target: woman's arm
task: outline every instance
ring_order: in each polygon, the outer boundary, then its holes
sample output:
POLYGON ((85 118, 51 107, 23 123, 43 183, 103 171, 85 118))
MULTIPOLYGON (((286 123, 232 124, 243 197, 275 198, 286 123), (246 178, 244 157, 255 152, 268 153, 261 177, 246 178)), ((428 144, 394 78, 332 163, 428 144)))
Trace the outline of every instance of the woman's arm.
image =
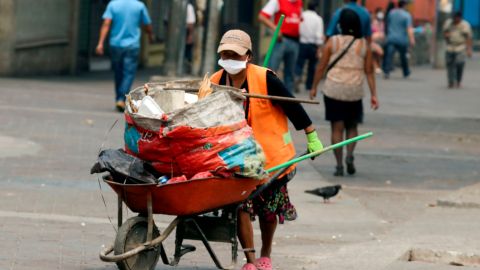
POLYGON ((364 69, 366 74, 368 86, 369 86, 371 99, 370 100, 371 104, 371 108, 375 110, 378 109, 379 105, 377 96, 376 87, 375 77, 374 73, 374 69, 372 53, 369 43, 364 43, 367 47, 365 59, 365 64, 364 69))
MULTIPOLYGON (((275 31, 277 26, 276 24, 264 15, 261 12, 258 16, 258 21, 263 24, 267 27, 271 29, 273 31, 275 31)), ((277 37, 277 41, 281 41, 282 37, 282 34, 280 30, 277 37)))
MULTIPOLYGON (((273 104, 280 106, 285 114, 297 130, 303 129, 306 134, 308 143, 307 147, 309 152, 314 152, 323 149, 323 146, 318 136, 314 126, 310 118, 302 106, 298 103, 280 102, 276 102, 272 101, 273 104)), ((278 77, 271 71, 267 71, 267 91, 268 95, 290 97, 294 97, 284 85, 278 77)))
POLYGON ((317 92, 317 88, 319 83, 323 77, 326 68, 330 60, 332 43, 332 38, 329 38, 327 42, 323 49, 322 56, 320 63, 318 64, 317 65, 316 69, 312 86, 312 89, 310 89, 310 98, 313 99, 316 97, 317 92))
MULTIPOLYGON (((304 109, 302 105, 298 103, 286 102, 278 102, 272 100, 272 103, 282 108, 283 111, 295 128, 297 130, 305 129, 306 133, 312 130, 308 128, 311 124, 312 126, 312 121, 304 109)), ((294 98, 294 97, 279 78, 271 71, 267 71, 267 94, 270 95, 275 96, 290 97, 294 98)))

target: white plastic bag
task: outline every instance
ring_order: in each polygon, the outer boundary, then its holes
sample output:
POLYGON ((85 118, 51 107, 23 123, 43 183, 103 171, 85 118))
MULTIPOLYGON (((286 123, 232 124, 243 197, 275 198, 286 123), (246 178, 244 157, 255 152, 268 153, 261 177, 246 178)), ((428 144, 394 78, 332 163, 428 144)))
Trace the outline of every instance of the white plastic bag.
POLYGON ((153 98, 149 96, 144 96, 141 101, 141 105, 139 106, 138 113, 139 114, 143 116, 157 118, 161 118, 164 112, 160 107, 154 100, 153 98))

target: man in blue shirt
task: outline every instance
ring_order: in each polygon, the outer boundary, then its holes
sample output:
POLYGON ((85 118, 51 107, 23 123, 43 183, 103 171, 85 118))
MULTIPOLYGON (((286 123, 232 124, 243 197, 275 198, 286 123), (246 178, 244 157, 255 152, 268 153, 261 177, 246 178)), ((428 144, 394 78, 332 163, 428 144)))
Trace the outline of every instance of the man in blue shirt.
POLYGON ((404 78, 408 77, 410 73, 407 56, 409 45, 413 47, 415 45, 415 41, 412 24, 412 17, 405 9, 408 1, 400 0, 398 4, 398 8, 393 9, 387 17, 388 23, 388 32, 386 40, 386 46, 383 67, 385 78, 388 79, 393 65, 393 58, 395 51, 399 52, 404 78))
POLYGON ((341 32, 339 28, 339 20, 341 11, 345 8, 352 9, 359 17, 361 24, 362 33, 362 37, 365 37, 370 43, 372 33, 371 26, 371 22, 370 15, 367 9, 360 5, 358 5, 356 0, 345 0, 345 5, 342 7, 336 10, 331 20, 326 32, 326 37, 330 37, 334 35, 340 34, 341 32))
POLYGON ((106 10, 103 15, 103 23, 100 32, 100 36, 96 51, 97 55, 104 55, 104 49, 103 45, 110 29, 110 54, 115 80, 116 106, 117 110, 123 112, 125 105, 125 96, 129 91, 133 82, 135 75, 137 69, 141 35, 140 26, 143 26, 148 35, 149 41, 153 41, 151 22, 148 12, 144 4, 137 0, 112 0, 107 6, 106 10))

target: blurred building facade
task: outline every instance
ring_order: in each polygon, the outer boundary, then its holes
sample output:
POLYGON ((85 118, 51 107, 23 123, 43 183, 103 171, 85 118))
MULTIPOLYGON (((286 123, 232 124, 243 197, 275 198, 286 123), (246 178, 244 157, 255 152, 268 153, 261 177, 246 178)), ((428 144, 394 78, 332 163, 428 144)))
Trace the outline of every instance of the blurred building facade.
POLYGON ((454 10, 457 10, 462 11, 465 20, 466 20, 471 24, 473 32, 474 32, 474 39, 478 40, 479 38, 480 40, 480 0, 455 0, 453 6, 454 10))
POLYGON ((78 31, 75 26, 78 25, 78 19, 74 11, 77 1, 49 0, 40 1, 18 0, 0 0, 0 75, 46 74, 59 73, 67 73, 74 69, 75 53, 78 49, 77 38, 78 31))
MULTIPOLYGON (((98 63, 102 62, 105 68, 109 68, 108 57, 98 57, 94 53, 104 12, 109 0, 45 0, 40 1, 22 0, 0 0, 0 76, 12 76, 54 74, 73 74, 93 70, 98 63)), ((146 39, 142 39, 142 49, 140 59, 140 66, 158 68, 159 74, 176 75, 184 75, 184 70, 182 66, 185 34, 185 25, 180 22, 185 20, 187 3, 193 4, 196 11, 196 28, 193 67, 193 75, 199 75, 215 70, 217 60, 216 47, 222 34, 229 29, 236 28, 243 29, 251 35, 254 48, 254 62, 261 63, 266 52, 273 32, 258 23, 257 18, 259 11, 269 0, 143 0, 150 12, 156 41, 150 45, 146 39)), ((435 23, 437 0, 413 1, 410 9, 417 23, 435 23)), ((464 10, 467 18, 478 29, 480 9, 480 0, 446 0, 458 9, 464 10)), ((343 4, 343 0, 304 0, 305 5, 312 1, 319 3, 317 10, 327 24, 334 11, 343 4)), ((361 2, 371 11, 378 7, 385 7, 388 0, 362 0, 361 2)), ((105 43, 107 56, 109 45, 105 43)))
MULTIPOLYGON (((94 69, 98 62, 103 62, 108 69, 108 58, 95 56, 94 52, 102 20, 101 16, 110 0, 44 0, 40 1, 22 0, 0 0, 0 75, 7 76, 39 75, 46 74, 73 74, 94 69)), ((259 64, 266 52, 272 33, 258 23, 257 15, 267 0, 143 0, 149 9, 156 39, 152 45, 143 40, 140 63, 142 67, 159 67, 159 73, 172 73, 179 76, 184 72, 181 66, 183 47, 181 40, 185 33, 178 22, 185 18, 186 3, 190 2, 195 5, 197 19, 193 71, 195 75, 213 71, 216 66, 216 47, 222 34, 229 29, 236 28, 242 29, 251 34, 254 48, 254 58, 259 64)), ((343 0, 324 1, 320 0, 318 11, 327 21, 335 9, 342 5, 343 0)), ((107 56, 109 45, 105 43, 107 56)))
MULTIPOLYGON (((22 0, 0 0, 0 76, 15 76, 53 74, 71 74, 90 70, 93 64, 98 60, 94 53, 99 34, 99 30, 102 22, 102 15, 109 1, 105 0, 44 0, 40 1, 22 0)), ((160 65, 164 59, 165 40, 167 40, 166 20, 168 19, 169 4, 174 1, 168 0, 147 0, 142 1, 147 5, 152 16, 153 24, 155 30, 156 42, 142 46, 141 65, 146 66, 160 65)), ((108 42, 106 42, 106 49, 108 55, 108 42)))

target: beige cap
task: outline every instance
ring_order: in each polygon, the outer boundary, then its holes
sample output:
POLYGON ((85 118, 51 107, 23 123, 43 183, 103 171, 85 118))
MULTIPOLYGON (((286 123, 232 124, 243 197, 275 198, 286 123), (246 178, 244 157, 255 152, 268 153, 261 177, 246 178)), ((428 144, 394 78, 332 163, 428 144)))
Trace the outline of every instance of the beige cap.
POLYGON ((219 46, 217 52, 219 53, 222 51, 230 50, 235 52, 240 55, 245 55, 248 50, 252 51, 252 45, 250 37, 247 33, 241 30, 236 29, 230 30, 225 33, 222 38, 219 46))

